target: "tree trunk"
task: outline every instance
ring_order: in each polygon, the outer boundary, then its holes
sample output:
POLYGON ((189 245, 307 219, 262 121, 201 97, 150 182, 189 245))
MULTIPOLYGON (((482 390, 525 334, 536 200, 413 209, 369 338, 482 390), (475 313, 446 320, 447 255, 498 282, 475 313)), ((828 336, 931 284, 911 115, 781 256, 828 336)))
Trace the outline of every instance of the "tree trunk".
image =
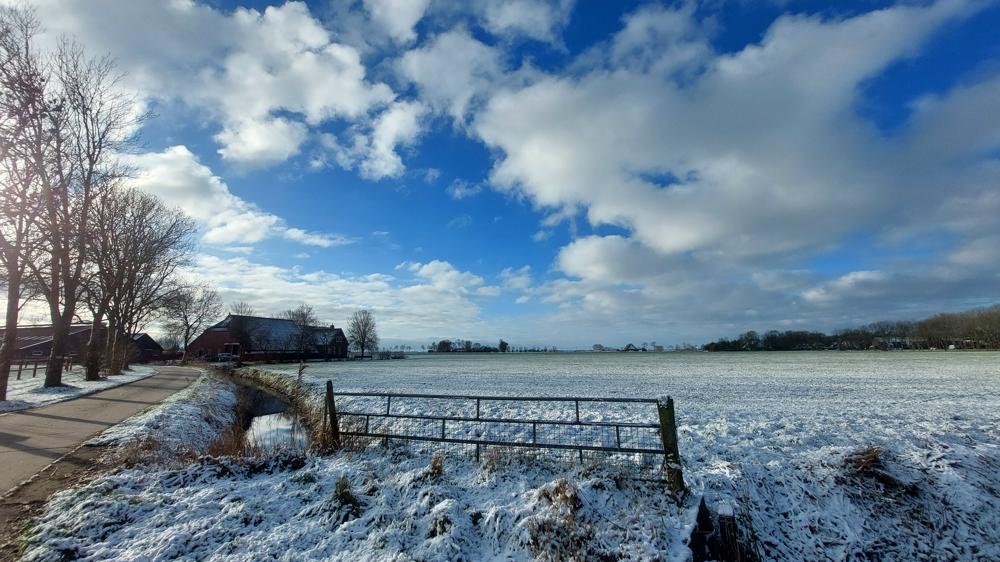
POLYGON ((7 400, 7 388, 11 365, 16 349, 16 343, 18 312, 18 306, 20 298, 20 271, 10 271, 10 279, 8 279, 7 302, 5 321, 5 328, 3 341, 0 345, 0 401, 7 400))
POLYGON ((111 369, 110 373, 114 375, 120 375, 122 371, 122 367, 124 360, 125 349, 127 345, 127 338, 118 330, 115 334, 115 342, 112 349, 111 362, 111 369))
POLYGON ((99 379, 101 362, 101 349, 103 342, 101 326, 103 321, 104 311, 102 306, 98 310, 94 317, 90 337, 88 342, 86 358, 86 380, 93 381, 99 379))
POLYGON ((108 327, 106 333, 104 345, 104 351, 102 359, 103 365, 110 375, 112 363, 115 339, 117 332, 117 322, 109 316, 108 327))
POLYGON ((115 375, 119 374, 116 361, 118 348, 120 339, 120 335, 116 325, 114 331, 109 331, 109 337, 108 354, 106 359, 108 366, 108 375, 115 375))
POLYGON ((68 332, 68 323, 64 317, 59 316, 53 324, 53 331, 51 349, 46 368, 44 387, 56 387, 63 386, 62 381, 62 372, 68 332))
POLYGON ((185 327, 183 339, 184 339, 184 349, 182 354, 181 363, 182 365, 187 363, 188 344, 190 343, 191 330, 189 328, 185 327))

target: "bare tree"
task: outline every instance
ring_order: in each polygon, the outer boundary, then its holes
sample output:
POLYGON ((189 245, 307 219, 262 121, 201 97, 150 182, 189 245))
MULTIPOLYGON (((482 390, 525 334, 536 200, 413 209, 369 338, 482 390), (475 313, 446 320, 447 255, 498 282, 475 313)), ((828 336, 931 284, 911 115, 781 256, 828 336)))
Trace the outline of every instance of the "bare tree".
POLYGON ((25 117, 21 138, 9 149, 29 168, 39 184, 39 203, 42 209, 39 219, 40 245, 44 255, 27 263, 33 282, 48 305, 53 331, 51 350, 45 377, 45 386, 60 386, 69 325, 76 316, 85 287, 84 278, 90 245, 94 239, 91 216, 94 205, 126 173, 115 156, 126 150, 141 118, 135 111, 135 98, 123 93, 120 77, 110 58, 90 59, 76 43, 63 41, 52 56, 43 57, 35 53, 28 53, 38 77, 31 85, 32 109, 25 117))
POLYGON ((184 347, 184 355, 181 362, 187 361, 187 348, 194 335, 218 317, 222 312, 222 302, 216 291, 205 285, 181 287, 172 297, 165 308, 167 316, 166 323, 168 333, 176 335, 184 347))
POLYGON ((245 316, 255 316, 255 310, 253 305, 245 301, 239 301, 230 304, 229 311, 232 315, 245 316))
POLYGON ((284 312, 282 316, 294 323, 295 329, 290 335, 290 340, 286 345, 286 349, 293 349, 299 352, 300 357, 315 347, 316 343, 316 338, 314 329, 318 324, 318 319, 311 306, 306 304, 302 304, 297 307, 284 312))
POLYGON ((11 364, 16 348, 17 324, 22 305, 31 296, 27 266, 37 257, 40 211, 40 182, 35 170, 25 160, 26 145, 30 140, 29 124, 40 109, 46 78, 38 56, 32 50, 33 38, 40 25, 31 10, 0 7, 0 286, 5 289, 6 301, 4 338, 0 347, 0 400, 5 400, 11 364))
POLYGON ((90 246, 89 273, 85 278, 87 303, 93 316, 93 327, 88 345, 87 364, 87 379, 92 380, 98 377, 100 367, 102 322, 106 316, 109 321, 109 341, 105 343, 105 355, 111 375, 126 367, 125 352, 133 333, 167 304, 178 288, 172 281, 176 268, 186 263, 193 247, 192 238, 196 231, 195 224, 179 210, 168 208, 153 195, 126 188, 118 188, 99 200, 94 208, 95 240, 90 246))
POLYGON ((362 309, 354 312, 348 326, 348 337, 351 344, 355 349, 359 350, 363 358, 365 354, 365 350, 377 349, 378 341, 375 318, 372 312, 366 309, 362 309))

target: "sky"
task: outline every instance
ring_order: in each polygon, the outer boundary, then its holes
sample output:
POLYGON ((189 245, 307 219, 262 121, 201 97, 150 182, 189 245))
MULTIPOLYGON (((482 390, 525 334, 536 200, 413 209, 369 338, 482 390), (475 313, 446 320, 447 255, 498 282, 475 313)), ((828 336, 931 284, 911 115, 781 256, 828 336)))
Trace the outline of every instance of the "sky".
POLYGON ((199 224, 200 245, 186 273, 215 285, 226 302, 247 301, 265 315, 310 303, 323 322, 342 326, 358 307, 374 311, 383 343, 420 346, 445 337, 574 348, 654 341, 662 344, 699 343, 751 329, 837 329, 884 319, 909 319, 1000 302, 1000 15, 1000 3, 974 0, 822 2, 720 0, 666 3, 547 0, 388 0, 287 2, 200 0, 34 0, 49 43, 70 35, 93 53, 114 56, 128 89, 152 116, 138 132, 139 149, 124 156, 137 172, 132 184, 189 213, 199 224))

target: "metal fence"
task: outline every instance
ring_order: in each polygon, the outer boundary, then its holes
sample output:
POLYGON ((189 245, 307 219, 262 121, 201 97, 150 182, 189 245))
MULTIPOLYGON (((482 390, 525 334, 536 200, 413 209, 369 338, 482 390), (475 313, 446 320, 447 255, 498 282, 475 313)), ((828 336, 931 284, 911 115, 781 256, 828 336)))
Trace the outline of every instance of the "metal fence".
POLYGON ((432 449, 444 446, 461 448, 479 460, 485 455, 514 452, 531 458, 552 457, 580 462, 608 463, 637 470, 642 477, 682 483, 672 402, 669 398, 663 403, 654 399, 573 397, 530 397, 344 392, 334 393, 328 381, 326 399, 327 425, 334 438, 335 446, 366 447, 374 443, 411 442, 432 449))

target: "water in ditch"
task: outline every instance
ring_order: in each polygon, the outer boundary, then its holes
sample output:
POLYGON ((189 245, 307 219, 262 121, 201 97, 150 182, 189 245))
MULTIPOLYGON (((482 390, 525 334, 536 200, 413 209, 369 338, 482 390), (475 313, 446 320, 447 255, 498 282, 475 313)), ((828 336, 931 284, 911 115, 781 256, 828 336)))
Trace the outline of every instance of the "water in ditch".
POLYGON ((309 430, 291 405, 280 397, 265 390, 249 385, 238 383, 238 422, 244 430, 244 445, 248 451, 270 452, 278 450, 287 450, 304 451, 310 447, 309 430))

